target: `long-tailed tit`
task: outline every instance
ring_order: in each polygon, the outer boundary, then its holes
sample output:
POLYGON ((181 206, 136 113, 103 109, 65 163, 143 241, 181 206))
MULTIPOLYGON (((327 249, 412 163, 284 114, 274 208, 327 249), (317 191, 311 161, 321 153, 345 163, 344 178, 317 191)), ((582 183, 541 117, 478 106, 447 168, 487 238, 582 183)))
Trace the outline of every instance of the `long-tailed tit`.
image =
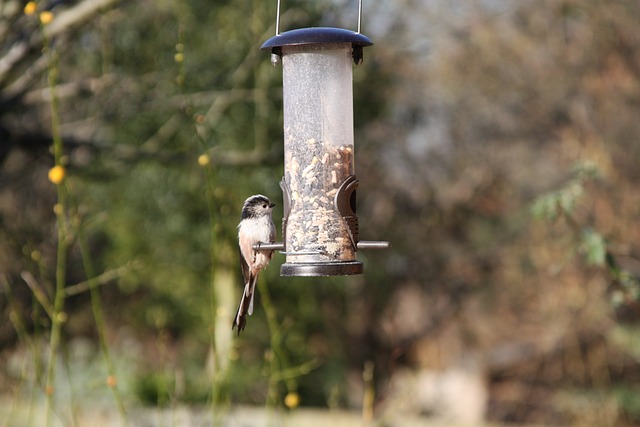
POLYGON ((241 220, 238 226, 238 233, 240 258, 244 282, 244 288, 241 300, 232 327, 238 327, 238 336, 246 324, 246 316, 252 314, 256 284, 259 272, 267 266, 273 255, 273 251, 254 251, 253 246, 259 242, 272 243, 276 240, 276 229, 272 217, 272 209, 275 205, 266 197, 262 195, 253 195, 245 201, 242 209, 241 220))

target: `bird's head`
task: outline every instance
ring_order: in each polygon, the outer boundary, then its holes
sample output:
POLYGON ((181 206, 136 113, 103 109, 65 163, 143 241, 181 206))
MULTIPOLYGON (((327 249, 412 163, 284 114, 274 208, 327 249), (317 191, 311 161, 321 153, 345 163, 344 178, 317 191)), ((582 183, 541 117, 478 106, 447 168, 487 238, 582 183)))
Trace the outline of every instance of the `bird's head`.
POLYGON ((263 216, 270 215, 275 204, 270 201, 266 196, 260 195, 259 194, 248 197, 244 203, 242 210, 242 219, 255 218, 263 216))

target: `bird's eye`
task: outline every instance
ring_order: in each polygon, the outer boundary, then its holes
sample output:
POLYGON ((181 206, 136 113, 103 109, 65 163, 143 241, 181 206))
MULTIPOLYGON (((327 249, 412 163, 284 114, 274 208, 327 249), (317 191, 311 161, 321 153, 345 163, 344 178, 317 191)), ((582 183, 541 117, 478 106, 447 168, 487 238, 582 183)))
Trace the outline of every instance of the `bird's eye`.
POLYGON ((267 208, 267 204, 263 204, 262 206, 265 210, 267 208))

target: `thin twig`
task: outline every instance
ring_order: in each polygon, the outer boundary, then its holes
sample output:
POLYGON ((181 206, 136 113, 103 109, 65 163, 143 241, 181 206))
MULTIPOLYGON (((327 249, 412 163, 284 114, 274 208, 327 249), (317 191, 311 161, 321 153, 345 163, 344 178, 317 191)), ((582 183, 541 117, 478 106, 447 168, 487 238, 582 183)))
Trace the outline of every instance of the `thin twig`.
POLYGON ((320 365, 317 359, 313 359, 300 365, 293 367, 282 369, 275 373, 271 374, 271 378, 275 381, 281 381, 296 378, 307 374, 314 369, 320 365))
POLYGON ((135 260, 115 269, 108 270, 97 276, 87 280, 65 288, 65 296, 74 296, 88 291, 99 286, 111 283, 116 279, 126 274, 136 262, 135 260))
POLYGON ((28 271, 24 271, 20 273, 21 277, 31 290, 33 294, 38 301, 44 309, 49 317, 52 318, 53 312, 53 307, 51 302, 49 298, 38 283, 32 274, 28 271))

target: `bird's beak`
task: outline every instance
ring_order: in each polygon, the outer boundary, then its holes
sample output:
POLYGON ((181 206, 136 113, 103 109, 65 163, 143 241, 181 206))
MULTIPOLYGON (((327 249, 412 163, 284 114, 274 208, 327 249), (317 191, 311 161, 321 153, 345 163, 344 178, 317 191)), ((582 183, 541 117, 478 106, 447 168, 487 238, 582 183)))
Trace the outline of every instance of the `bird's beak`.
POLYGON ((275 207, 277 205, 274 203, 272 203, 268 206, 271 208, 275 207))

